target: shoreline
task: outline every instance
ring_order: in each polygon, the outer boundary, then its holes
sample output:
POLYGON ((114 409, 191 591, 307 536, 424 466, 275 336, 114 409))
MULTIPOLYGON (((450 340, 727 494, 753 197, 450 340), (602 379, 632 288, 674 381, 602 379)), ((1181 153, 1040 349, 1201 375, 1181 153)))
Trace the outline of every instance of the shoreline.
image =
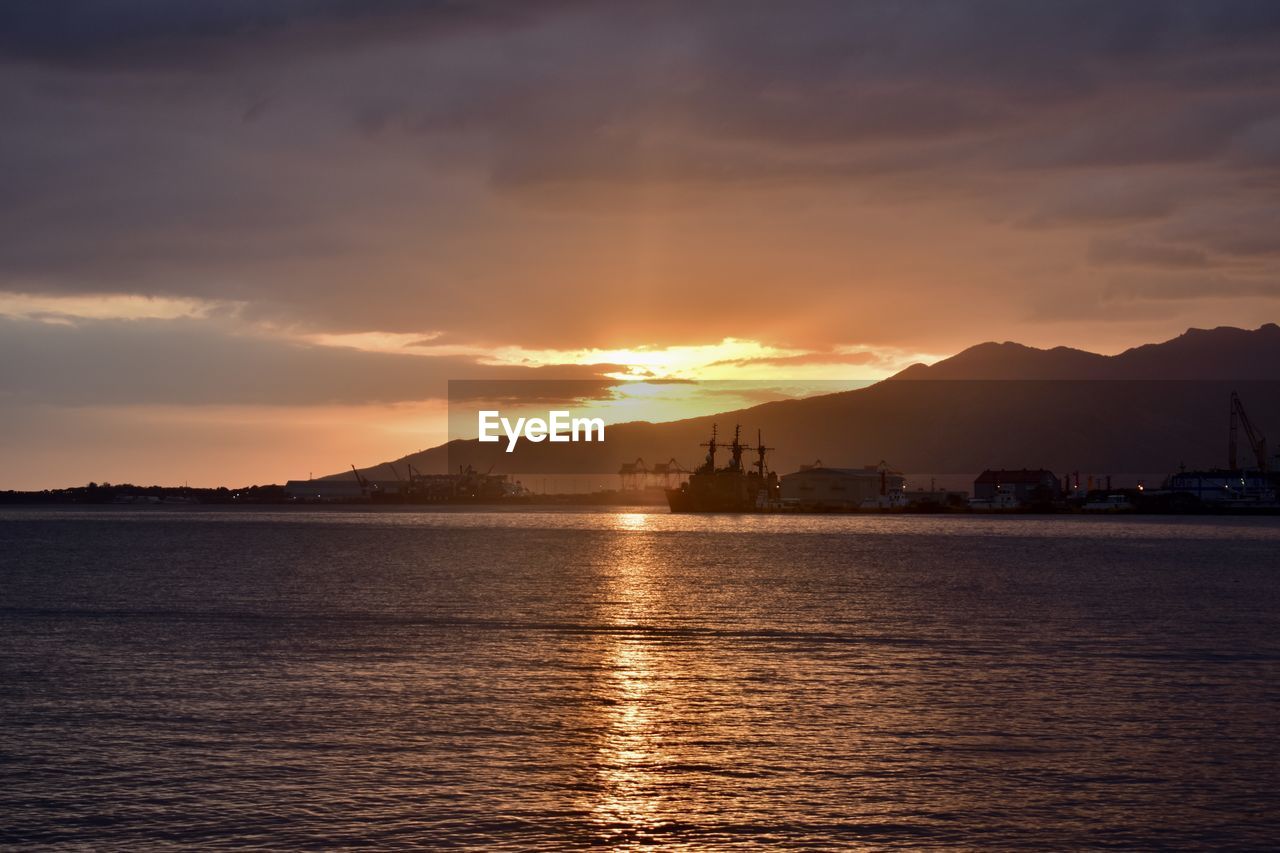
POLYGON ((747 511, 673 512, 663 504, 614 501, 573 500, 565 497, 553 500, 518 500, 483 502, 299 501, 207 501, 190 500, 146 502, 142 501, 5 500, 0 496, 0 509, 29 509, 66 508, 169 511, 184 510, 234 509, 247 512, 314 511, 389 513, 456 512, 511 512, 561 509, 568 510, 622 510, 665 515, 702 516, 938 516, 985 518, 1033 518, 1056 517, 1091 518, 1138 517, 1280 517, 1280 506, 1173 509, 1146 508, 1126 510, 1092 511, 1074 507, 997 509, 934 508, 778 509, 747 511))

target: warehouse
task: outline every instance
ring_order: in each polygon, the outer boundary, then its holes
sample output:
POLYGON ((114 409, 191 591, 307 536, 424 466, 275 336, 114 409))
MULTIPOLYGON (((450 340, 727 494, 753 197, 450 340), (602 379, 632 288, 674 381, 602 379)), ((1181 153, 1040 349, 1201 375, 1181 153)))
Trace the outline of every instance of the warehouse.
POLYGON ((844 510, 905 505, 905 479, 901 473, 890 469, 884 464, 867 466, 860 468, 839 468, 819 465, 803 466, 799 471, 783 476, 781 483, 781 497, 783 504, 797 509, 844 510))
POLYGON ((1015 498, 1017 503, 1024 505, 1037 502, 1057 500, 1063 495, 1059 478, 1050 471, 1043 469, 1033 469, 999 470, 987 469, 974 482, 974 501, 995 501, 998 496, 1011 495, 1015 498))

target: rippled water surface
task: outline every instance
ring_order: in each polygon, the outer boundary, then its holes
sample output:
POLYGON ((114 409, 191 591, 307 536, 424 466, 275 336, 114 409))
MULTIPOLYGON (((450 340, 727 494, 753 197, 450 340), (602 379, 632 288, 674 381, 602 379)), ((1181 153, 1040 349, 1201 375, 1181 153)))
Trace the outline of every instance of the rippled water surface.
POLYGON ((886 847, 1275 846, 1280 834, 1280 519, 1134 519, 821 516, 695 517, 638 512, 390 512, 65 509, 0 512, 0 843, 125 848, 164 846, 500 846, 808 844, 886 847))

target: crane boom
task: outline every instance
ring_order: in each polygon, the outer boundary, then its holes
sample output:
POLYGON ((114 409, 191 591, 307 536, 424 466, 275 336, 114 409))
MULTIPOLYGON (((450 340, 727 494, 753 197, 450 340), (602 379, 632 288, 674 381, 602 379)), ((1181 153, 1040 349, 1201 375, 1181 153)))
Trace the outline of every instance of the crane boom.
POLYGON ((1231 404, 1228 461, 1230 470, 1238 470, 1238 430, 1243 427, 1247 441, 1256 458, 1259 470, 1265 473, 1267 469, 1267 459, 1266 438, 1256 429, 1249 419, 1237 392, 1233 391, 1231 395, 1231 404))

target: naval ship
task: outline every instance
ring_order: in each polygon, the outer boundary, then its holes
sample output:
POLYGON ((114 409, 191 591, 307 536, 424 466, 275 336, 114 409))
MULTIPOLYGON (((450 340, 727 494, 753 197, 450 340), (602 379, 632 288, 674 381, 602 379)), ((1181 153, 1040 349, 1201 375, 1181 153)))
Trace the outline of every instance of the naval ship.
POLYGON ((730 455, 728 466, 716 468, 717 450, 723 446, 717 442, 717 427, 714 423, 710 440, 700 445, 708 449, 704 463, 678 488, 665 490, 671 512, 762 512, 777 509, 780 504, 780 488, 777 474, 766 468, 766 453, 774 448, 765 447, 758 431, 757 447, 751 448, 740 441, 740 426, 736 426, 732 443, 727 445, 730 455), (752 449, 758 455, 755 464, 749 469, 743 465, 743 454, 752 449))

